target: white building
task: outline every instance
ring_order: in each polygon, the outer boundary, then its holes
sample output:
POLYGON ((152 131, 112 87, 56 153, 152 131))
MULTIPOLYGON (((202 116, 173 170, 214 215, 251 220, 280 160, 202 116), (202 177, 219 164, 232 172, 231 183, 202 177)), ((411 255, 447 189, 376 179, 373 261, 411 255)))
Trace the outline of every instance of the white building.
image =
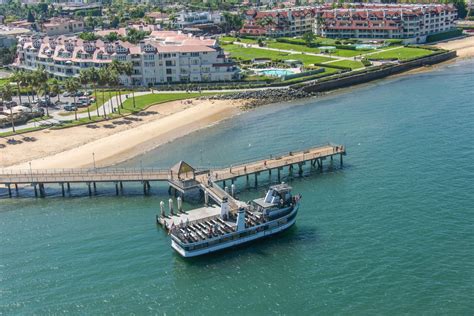
POLYGON ((358 4, 356 7, 348 9, 322 9, 317 11, 314 24, 314 33, 319 36, 334 38, 365 38, 384 39, 388 38, 399 39, 412 39, 413 42, 425 42, 428 35, 448 31, 454 28, 457 17, 457 10, 451 5, 429 4, 404 5, 392 4, 358 4))
POLYGON ((218 24, 223 22, 223 15, 219 12, 182 12, 177 15, 176 21, 176 26, 179 28, 185 28, 193 25, 200 24, 204 24, 213 23, 218 24))
POLYGON ((182 82, 196 82, 229 81, 239 79, 239 70, 232 61, 227 59, 215 40, 211 39, 198 38, 171 31, 153 31, 149 37, 137 45, 121 41, 112 42, 96 41, 84 41, 77 37, 39 37, 29 36, 20 38, 18 46, 18 54, 15 66, 27 70, 34 70, 41 66, 49 73, 59 78, 78 76, 81 70, 91 67, 99 68, 105 67, 114 60, 133 63, 133 74, 129 77, 123 75, 120 79, 124 85, 135 85, 150 86, 163 83, 182 82))
POLYGON ((62 18, 52 18, 49 22, 43 23, 41 29, 46 35, 51 36, 61 35, 74 33, 83 32, 84 30, 84 22, 78 20, 62 18))

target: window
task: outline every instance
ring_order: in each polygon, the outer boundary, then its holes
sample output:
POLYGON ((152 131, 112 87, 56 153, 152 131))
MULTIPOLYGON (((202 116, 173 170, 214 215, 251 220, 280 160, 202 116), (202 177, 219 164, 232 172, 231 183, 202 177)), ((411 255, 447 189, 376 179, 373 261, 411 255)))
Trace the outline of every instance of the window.
POLYGON ((172 69, 166 69, 166 74, 172 74, 172 69))

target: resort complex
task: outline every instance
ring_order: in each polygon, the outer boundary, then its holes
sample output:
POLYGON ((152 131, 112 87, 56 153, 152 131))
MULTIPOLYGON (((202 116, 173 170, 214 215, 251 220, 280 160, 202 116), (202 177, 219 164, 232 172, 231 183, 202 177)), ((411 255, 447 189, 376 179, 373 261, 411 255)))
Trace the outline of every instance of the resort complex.
POLYGON ((187 82, 231 81, 238 78, 239 73, 238 69, 233 62, 226 58, 222 50, 215 39, 199 38, 173 31, 153 31, 147 38, 136 44, 120 40, 109 42, 99 39, 91 41, 83 40, 76 36, 67 37, 63 36, 55 37, 27 36, 19 38, 18 55, 14 66, 26 70, 34 70, 42 66, 47 72, 56 77, 63 77, 78 76, 81 70, 92 67, 99 68, 107 66, 114 60, 122 62, 131 62, 133 66, 133 73, 128 77, 122 75, 121 80, 124 85, 134 85, 148 86, 160 83, 187 82))
POLYGON ((451 5, 431 4, 410 5, 404 4, 352 4, 341 8, 334 8, 330 6, 304 7, 296 7, 285 9, 265 11, 249 10, 245 13, 246 20, 240 32, 245 35, 279 37, 296 36, 311 32, 319 36, 333 38, 404 39, 411 40, 415 42, 424 42, 427 35, 448 31, 454 29, 458 11, 451 5))

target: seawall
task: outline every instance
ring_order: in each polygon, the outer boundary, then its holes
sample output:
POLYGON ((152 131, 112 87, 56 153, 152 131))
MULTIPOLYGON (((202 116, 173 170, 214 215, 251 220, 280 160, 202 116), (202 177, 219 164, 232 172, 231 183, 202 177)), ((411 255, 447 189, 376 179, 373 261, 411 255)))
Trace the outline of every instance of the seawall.
POLYGON ((361 73, 349 74, 346 76, 342 75, 341 77, 332 79, 325 81, 320 80, 320 81, 308 84, 301 84, 296 87, 306 92, 322 92, 364 83, 411 70, 420 67, 440 63, 455 58, 457 55, 455 50, 425 57, 410 61, 405 62, 395 65, 382 66, 381 68, 365 71, 361 73))

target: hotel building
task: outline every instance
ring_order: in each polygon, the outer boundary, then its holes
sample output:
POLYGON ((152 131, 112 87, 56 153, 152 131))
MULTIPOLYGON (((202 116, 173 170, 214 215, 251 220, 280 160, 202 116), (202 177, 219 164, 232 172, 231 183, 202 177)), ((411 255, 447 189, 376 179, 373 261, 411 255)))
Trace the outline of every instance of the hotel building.
POLYGON ((129 77, 123 75, 120 79, 124 85, 135 86, 151 86, 164 83, 209 82, 234 80, 239 78, 239 70, 232 61, 227 58, 215 39, 199 38, 171 31, 153 31, 146 39, 137 44, 122 41, 106 42, 102 40, 86 41, 74 36, 70 37, 64 36, 50 37, 27 36, 19 38, 17 59, 14 66, 22 69, 34 70, 42 66, 49 73, 58 78, 65 78, 79 75, 80 71, 91 67, 98 68, 105 67, 114 60, 122 62, 131 62, 133 66, 133 74, 129 77))

